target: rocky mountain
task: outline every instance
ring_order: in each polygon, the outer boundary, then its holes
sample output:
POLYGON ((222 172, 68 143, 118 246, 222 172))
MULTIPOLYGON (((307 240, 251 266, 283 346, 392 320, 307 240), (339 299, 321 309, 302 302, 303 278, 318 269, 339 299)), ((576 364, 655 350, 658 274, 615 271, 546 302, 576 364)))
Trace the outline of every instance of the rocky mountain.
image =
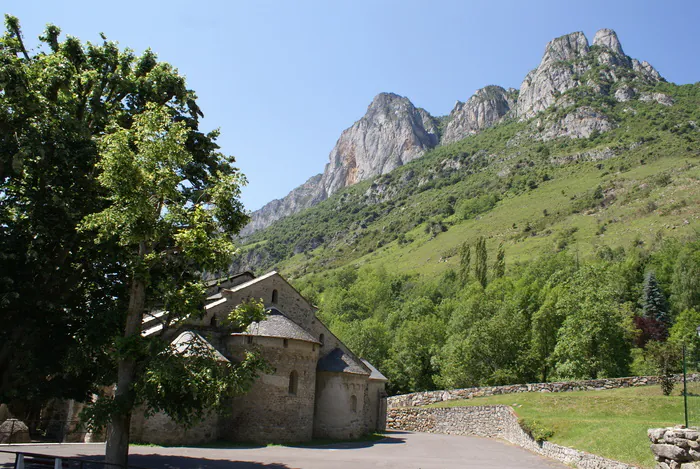
POLYGON ((489 127, 501 120, 514 107, 517 97, 518 91, 513 89, 506 90, 498 86, 488 86, 477 91, 467 102, 463 103, 458 101, 449 116, 445 131, 441 139, 442 144, 452 143, 489 127))
POLYGON ((538 67, 527 75, 522 83, 514 113, 521 119, 528 119, 553 105, 561 95, 574 88, 585 87, 598 94, 606 94, 612 85, 619 82, 638 80, 647 83, 659 82, 661 78, 657 71, 647 62, 640 62, 625 55, 616 33, 609 29, 602 29, 595 34, 593 45, 593 50, 583 32, 576 32, 555 39, 547 44, 543 57, 538 67))
POLYGON ((244 236, 268 226, 274 221, 312 206, 327 198, 338 190, 374 176, 387 173, 400 166, 420 156, 427 150, 436 146, 439 141, 437 121, 423 109, 417 108, 407 98, 391 93, 381 93, 373 99, 364 116, 343 132, 329 156, 329 160, 322 175, 315 176, 283 198, 274 200, 252 214, 251 221, 240 234, 244 236))
POLYGON ((386 173, 420 156, 428 149, 435 147, 439 140, 436 120, 424 110, 416 108, 407 98, 391 93, 381 93, 375 97, 364 116, 351 127, 343 132, 330 154, 321 182, 321 190, 325 198, 343 188, 377 175, 386 173))
POLYGON ((251 220, 240 233, 242 236, 246 236, 258 230, 263 229, 279 219, 312 206, 321 201, 319 190, 322 174, 317 174, 309 179, 303 184, 292 190, 288 195, 281 199, 275 199, 270 202, 252 214, 251 220))
POLYGON ((422 109, 414 106, 409 99, 392 93, 381 93, 374 98, 363 117, 343 132, 331 152, 323 174, 315 176, 282 199, 273 201, 252 214, 252 220, 241 234, 248 235, 282 218, 315 205, 342 189, 364 180, 387 173, 421 156, 427 151, 439 145, 447 145, 478 133, 506 119, 533 120, 526 131, 512 140, 513 144, 528 138, 544 141, 559 138, 586 138, 595 133, 606 132, 616 126, 603 111, 587 106, 569 109, 576 101, 572 96, 572 91, 590 100, 608 96, 621 103, 635 98, 653 100, 666 105, 673 104, 666 95, 639 94, 636 88, 664 81, 649 63, 630 58, 624 52, 616 33, 610 29, 602 29, 596 33, 592 45, 582 32, 575 32, 550 41, 537 68, 527 74, 519 90, 488 86, 479 90, 465 102, 457 102, 450 115, 444 118, 444 130, 440 136, 439 120, 422 109), (531 118, 553 107, 564 111, 543 121, 531 118))

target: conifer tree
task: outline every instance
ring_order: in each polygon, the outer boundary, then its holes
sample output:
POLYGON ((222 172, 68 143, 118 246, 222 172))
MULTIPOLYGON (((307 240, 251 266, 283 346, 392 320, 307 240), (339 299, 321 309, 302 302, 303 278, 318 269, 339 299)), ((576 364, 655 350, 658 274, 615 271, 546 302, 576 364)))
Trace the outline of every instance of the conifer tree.
POLYGON ((487 256, 486 243, 485 238, 482 236, 477 239, 475 250, 476 257, 475 270, 475 276, 477 280, 481 285, 485 288, 487 284, 487 256))
POLYGON ((471 246, 465 241, 460 248, 460 264, 459 277, 461 285, 464 286, 468 281, 470 276, 471 260, 471 246))
POLYGON ((495 260, 493 269, 494 271, 494 278, 502 278, 505 274, 505 256, 504 249, 502 241, 499 245, 496 260, 495 260))
POLYGON ((668 303, 660 285, 657 280, 654 272, 650 271, 647 275, 644 282, 641 301, 642 311, 642 320, 639 325, 643 332, 643 336, 647 339, 663 341, 667 338, 670 324, 669 309, 668 303))

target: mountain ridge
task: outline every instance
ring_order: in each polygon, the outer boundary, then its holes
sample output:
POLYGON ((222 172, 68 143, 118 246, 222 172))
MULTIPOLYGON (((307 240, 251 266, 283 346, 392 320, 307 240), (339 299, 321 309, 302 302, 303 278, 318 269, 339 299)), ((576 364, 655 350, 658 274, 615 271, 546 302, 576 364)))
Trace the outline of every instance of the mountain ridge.
MULTIPOLYGON (((575 32, 554 39, 547 44, 540 64, 526 75, 519 90, 490 85, 478 90, 465 102, 457 101, 450 114, 441 118, 432 116, 423 109, 415 107, 408 98, 392 93, 380 93, 372 100, 364 116, 343 132, 329 155, 329 161, 320 177, 314 176, 282 198, 273 200, 251 214, 251 221, 241 232, 241 236, 248 236, 280 219, 316 205, 341 189, 392 170, 423 155, 427 150, 466 138, 509 118, 524 120, 532 119, 539 113, 554 106, 566 107, 567 102, 561 102, 561 95, 573 89, 590 88, 594 94, 607 95, 612 85, 621 82, 650 84, 663 81, 658 72, 645 61, 641 62, 625 55, 616 32, 610 29, 601 29, 596 34, 591 45, 583 32, 575 32), (594 71, 603 75, 593 76, 594 71)), ((612 127, 605 123, 605 118, 589 109, 569 113, 561 125, 549 124, 549 135, 554 138, 561 134, 573 138, 587 137, 592 132, 604 132, 612 127)), ((633 86, 627 86, 628 92, 617 90, 623 99, 634 95, 633 86)))

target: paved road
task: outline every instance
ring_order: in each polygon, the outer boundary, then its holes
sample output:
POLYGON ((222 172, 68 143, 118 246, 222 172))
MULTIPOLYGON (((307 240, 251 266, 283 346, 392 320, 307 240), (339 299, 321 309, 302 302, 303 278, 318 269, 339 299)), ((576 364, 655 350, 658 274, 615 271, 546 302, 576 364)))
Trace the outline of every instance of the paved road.
MULTIPOLYGON (((506 469, 566 469, 564 465, 503 442, 485 438, 391 431, 384 440, 361 443, 347 443, 310 447, 296 447, 274 446, 269 447, 220 449, 202 448, 131 446, 129 464, 154 469, 367 469, 373 468, 390 469, 438 469, 453 468, 506 469)), ((59 445, 0 445, 0 450, 22 451, 65 456, 83 457, 104 455, 104 444, 63 444, 59 445)), ((12 455, 0 453, 0 468, 12 466, 4 464, 15 460, 12 455)))

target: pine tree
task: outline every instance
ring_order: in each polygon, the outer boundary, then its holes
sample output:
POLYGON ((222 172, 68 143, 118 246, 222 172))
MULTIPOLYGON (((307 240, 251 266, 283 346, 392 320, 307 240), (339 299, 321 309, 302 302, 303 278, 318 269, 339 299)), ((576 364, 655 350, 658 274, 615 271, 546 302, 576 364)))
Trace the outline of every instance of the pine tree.
POLYGON ((637 322, 638 326, 642 329, 643 341, 650 340, 664 341, 668 336, 668 330, 670 325, 669 310, 668 303, 660 285, 657 280, 654 272, 650 271, 645 278, 641 300, 642 312, 642 316, 637 322))
POLYGON ((476 243, 475 250, 476 255, 475 272, 475 276, 477 280, 481 285, 485 288, 487 284, 487 258, 486 241, 483 236, 478 238, 476 243))
POLYGON ((460 264, 459 277, 461 285, 464 286, 468 281, 470 276, 471 260, 471 246, 465 241, 461 246, 459 251, 460 257, 460 264))
POLYGON ((499 245, 498 250, 497 256, 493 268, 493 272, 494 278, 502 278, 505 274, 505 256, 504 249, 502 241, 499 245))

